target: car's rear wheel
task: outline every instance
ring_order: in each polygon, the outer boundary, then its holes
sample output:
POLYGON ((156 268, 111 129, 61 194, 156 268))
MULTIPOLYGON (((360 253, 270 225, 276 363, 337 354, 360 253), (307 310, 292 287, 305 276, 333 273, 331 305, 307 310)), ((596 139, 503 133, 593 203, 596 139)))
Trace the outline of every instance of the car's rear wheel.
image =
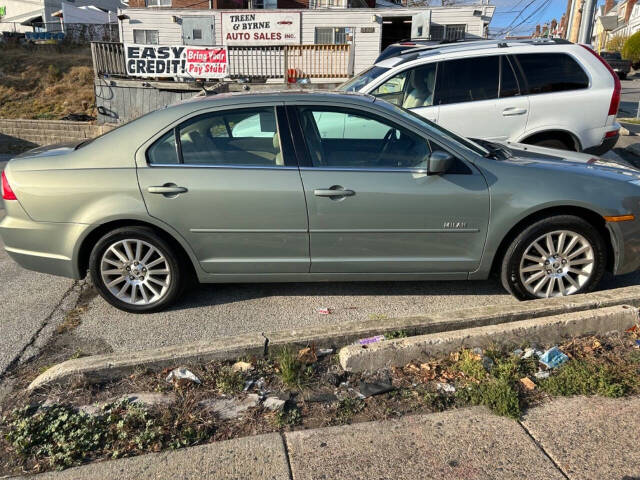
POLYGON ((602 279, 606 264, 606 248, 600 233, 590 224, 578 216, 562 215, 541 220, 526 228, 513 240, 504 257, 502 265, 501 278, 504 288, 521 300, 565 296, 592 291, 602 279))
POLYGON ((542 139, 534 142, 533 145, 543 147, 556 149, 563 150, 574 150, 574 148, 566 143, 566 142, 560 139, 552 138, 545 138, 547 139, 542 139))
POLYGON ((93 248, 89 262, 90 273, 94 284, 103 298, 119 309, 134 313, 142 313, 160 310, 174 302, 181 292, 184 276, 180 266, 179 257, 172 247, 151 229, 144 227, 124 227, 115 230, 102 237, 93 248))

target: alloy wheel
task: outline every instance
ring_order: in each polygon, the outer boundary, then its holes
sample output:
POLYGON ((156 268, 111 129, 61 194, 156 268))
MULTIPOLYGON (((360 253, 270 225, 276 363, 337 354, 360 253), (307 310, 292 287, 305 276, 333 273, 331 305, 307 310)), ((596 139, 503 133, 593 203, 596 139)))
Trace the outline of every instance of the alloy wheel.
POLYGON ((138 239, 125 239, 114 243, 105 250, 100 261, 100 274, 105 286, 111 294, 121 301, 133 305, 148 305, 159 301, 165 296, 170 286, 172 279, 170 264, 160 250, 148 242, 138 239))
POLYGON ((578 233, 567 230, 559 230, 547 233, 539 237, 527 247, 520 262, 519 273, 521 282, 529 293, 540 298, 546 298, 570 295, 579 291, 587 284, 594 272, 594 248, 586 238, 578 233))

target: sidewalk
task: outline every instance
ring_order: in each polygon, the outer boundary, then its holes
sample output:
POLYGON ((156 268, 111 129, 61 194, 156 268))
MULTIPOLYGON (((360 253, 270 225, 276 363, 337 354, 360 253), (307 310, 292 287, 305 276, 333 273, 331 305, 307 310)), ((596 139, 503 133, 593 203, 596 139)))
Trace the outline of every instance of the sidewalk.
POLYGON ((243 438, 180 450, 93 464, 60 472, 53 472, 30 477, 35 480, 65 480, 78 479, 109 480, 176 479, 217 479, 332 480, 412 478, 429 479, 499 479, 532 478, 549 480, 560 479, 618 479, 640 477, 640 452, 637 447, 639 426, 640 397, 617 399, 575 397, 558 399, 530 409, 521 422, 493 415, 486 409, 477 407, 427 415, 408 416, 401 419, 243 438))

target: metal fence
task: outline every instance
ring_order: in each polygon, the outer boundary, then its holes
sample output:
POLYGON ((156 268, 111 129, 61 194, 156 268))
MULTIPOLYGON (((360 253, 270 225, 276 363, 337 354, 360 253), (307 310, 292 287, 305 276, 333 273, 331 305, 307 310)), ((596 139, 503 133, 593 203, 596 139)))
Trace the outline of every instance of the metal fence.
POLYGON ((42 23, 36 22, 26 26, 19 23, 7 22, 0 22, 0 32, 24 34, 27 41, 37 42, 46 41, 66 41, 76 43, 103 42, 117 42, 120 40, 119 31, 119 27, 117 23, 105 24, 69 23, 55 22, 42 23))
MULTIPOLYGON (((289 45, 281 46, 248 47, 234 46, 228 47, 228 69, 230 78, 267 79, 280 79, 294 81, 307 78, 312 79, 320 79, 347 78, 353 75, 353 50, 350 45, 289 45)), ((97 76, 109 75, 127 77, 124 48, 123 43, 109 42, 92 42, 92 50, 94 69, 97 76)))

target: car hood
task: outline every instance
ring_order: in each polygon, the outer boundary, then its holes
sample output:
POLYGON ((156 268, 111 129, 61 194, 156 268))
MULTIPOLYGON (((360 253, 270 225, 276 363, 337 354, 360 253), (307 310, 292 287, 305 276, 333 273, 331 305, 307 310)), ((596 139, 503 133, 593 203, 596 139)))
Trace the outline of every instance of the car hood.
POLYGON ((30 150, 12 158, 28 158, 47 157, 63 155, 73 151, 86 140, 80 140, 76 141, 44 146, 38 147, 30 150))
POLYGON ((522 144, 507 142, 494 142, 506 147, 512 157, 502 161, 520 165, 524 167, 552 169, 569 173, 580 173, 597 176, 602 176, 623 181, 640 180, 640 169, 621 159, 617 160, 607 159, 593 155, 522 144))

